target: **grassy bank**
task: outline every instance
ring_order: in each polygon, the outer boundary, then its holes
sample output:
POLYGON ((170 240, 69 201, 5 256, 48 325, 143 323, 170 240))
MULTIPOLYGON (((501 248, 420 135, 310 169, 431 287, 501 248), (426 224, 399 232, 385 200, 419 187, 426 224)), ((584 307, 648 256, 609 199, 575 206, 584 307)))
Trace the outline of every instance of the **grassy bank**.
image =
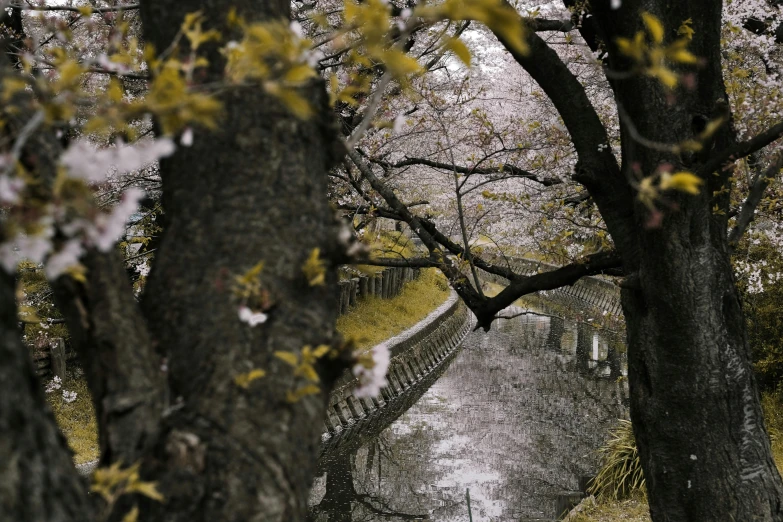
MULTIPOLYGON (((398 334, 416 324, 444 302, 449 294, 448 284, 436 269, 423 270, 419 279, 406 283, 400 295, 392 299, 385 300, 375 297, 363 299, 355 309, 337 319, 337 329, 345 338, 354 338, 360 348, 370 347, 398 334)), ((97 459, 99 455, 96 418, 87 384, 83 377, 69 376, 60 388, 46 395, 57 422, 74 453, 74 461, 78 464, 97 459), (76 399, 69 403, 63 399, 63 390, 76 393, 76 399)))
POLYGON ((97 459, 99 455, 99 450, 97 436, 97 423, 90 393, 84 377, 78 377, 69 373, 60 388, 47 394, 47 399, 58 424, 74 454, 74 460, 77 465, 97 459), (63 391, 76 392, 76 399, 68 403, 63 397, 63 391))
POLYGON ((357 307, 337 319, 337 330, 347 339, 353 339, 359 348, 369 348, 408 329, 423 319, 445 301, 449 294, 449 287, 444 277, 435 269, 422 270, 419 279, 406 283, 400 295, 391 299, 382 299, 372 296, 362 300, 357 307))

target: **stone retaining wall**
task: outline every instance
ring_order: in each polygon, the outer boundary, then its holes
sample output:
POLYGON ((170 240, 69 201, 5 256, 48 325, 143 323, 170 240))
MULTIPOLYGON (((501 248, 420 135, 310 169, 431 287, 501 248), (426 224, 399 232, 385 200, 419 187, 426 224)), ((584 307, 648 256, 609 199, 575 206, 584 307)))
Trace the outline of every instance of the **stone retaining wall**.
POLYGON ((322 441, 320 461, 323 467, 329 461, 352 451, 384 429, 421 397, 446 368, 466 335, 470 332, 474 317, 453 291, 449 299, 417 325, 400 335, 386 341, 392 356, 387 378, 389 383, 377 398, 358 398, 353 394, 359 382, 350 374, 345 374, 336 384, 330 396, 322 441))
MULTIPOLYGON (((620 288, 612 283, 597 277, 583 277, 571 286, 566 286, 553 290, 538 293, 541 295, 553 295, 559 297, 565 297, 576 302, 619 317, 623 316, 620 298, 620 288)), ((556 270, 558 266, 538 261, 516 258, 506 258, 494 262, 506 264, 515 272, 522 275, 531 275, 548 271, 556 270)), ((507 284, 506 279, 479 269, 479 273, 482 279, 496 283, 507 284)))

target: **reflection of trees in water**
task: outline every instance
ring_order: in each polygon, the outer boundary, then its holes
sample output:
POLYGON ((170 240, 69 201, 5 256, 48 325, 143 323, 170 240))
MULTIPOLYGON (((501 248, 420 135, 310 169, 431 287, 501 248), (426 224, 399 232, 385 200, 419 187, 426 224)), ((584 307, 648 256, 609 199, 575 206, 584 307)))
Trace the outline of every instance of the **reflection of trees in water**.
POLYGON ((395 454, 386 447, 385 437, 380 437, 360 450, 355 454, 340 461, 332 462, 326 473, 325 491, 320 502, 311 507, 309 517, 310 522, 340 522, 430 520, 427 510, 423 508, 416 513, 409 500, 409 495, 416 495, 410 488, 411 482, 389 480, 387 466, 391 465, 400 468, 395 454), (402 504, 406 505, 406 510, 396 508, 402 504))
POLYGON ((465 488, 470 486, 474 517, 483 520, 515 521, 525 517, 551 517, 554 495, 564 490, 576 490, 579 478, 594 471, 596 460, 593 451, 599 446, 614 419, 626 415, 617 378, 622 370, 621 354, 599 334, 595 345, 593 328, 557 319, 524 316, 500 323, 488 334, 472 333, 458 359, 424 397, 376 441, 359 449, 348 462, 353 475, 349 485, 338 486, 337 478, 327 482, 326 494, 316 510, 323 516, 327 505, 340 505, 349 518, 317 518, 318 522, 337 520, 409 520, 428 512, 432 520, 449 521, 466 517, 465 488), (352 500, 346 508, 346 497, 352 500))

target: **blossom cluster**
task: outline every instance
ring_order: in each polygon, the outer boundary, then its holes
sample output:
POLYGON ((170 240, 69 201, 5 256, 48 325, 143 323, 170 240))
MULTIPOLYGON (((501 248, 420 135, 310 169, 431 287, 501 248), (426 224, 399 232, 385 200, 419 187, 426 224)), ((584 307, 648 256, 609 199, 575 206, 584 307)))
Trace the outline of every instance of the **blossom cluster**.
POLYGON ((360 355, 357 362, 352 369, 353 374, 358 378, 359 384, 354 393, 356 397, 375 397, 379 395, 381 389, 387 385, 386 377, 390 362, 390 353, 388 345, 385 343, 376 346, 368 353, 360 355))

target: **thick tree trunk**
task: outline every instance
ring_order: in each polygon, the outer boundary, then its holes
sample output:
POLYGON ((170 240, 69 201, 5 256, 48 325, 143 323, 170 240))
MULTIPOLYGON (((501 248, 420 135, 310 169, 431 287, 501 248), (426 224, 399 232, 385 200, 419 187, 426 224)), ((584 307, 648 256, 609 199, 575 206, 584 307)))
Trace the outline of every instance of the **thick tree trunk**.
POLYGON ((85 488, 72 464, 71 453, 48 408, 41 385, 35 374, 28 348, 21 343, 14 293, 15 285, 13 277, 0 269, 0 381, 2 388, 0 395, 0 513, 0 520, 7 521, 65 522, 92 521, 85 488))
MULTIPOLYGON (((659 227, 650 214, 655 211, 637 201, 635 205, 635 232, 639 255, 624 259, 629 277, 622 297, 628 332, 631 414, 647 485, 652 516, 655 521, 750 520, 769 521, 782 519, 783 484, 773 461, 749 357, 743 317, 733 279, 728 250, 726 221, 728 198, 720 196, 720 189, 730 183, 730 171, 709 176, 697 197, 669 191, 655 204, 664 216, 659 227)), ((660 143, 676 144, 695 137, 708 121, 726 114, 727 101, 720 65, 721 1, 665 3, 651 0, 624 2, 622 10, 597 9, 596 15, 604 42, 614 42, 617 36, 630 36, 640 28, 639 14, 646 11, 660 18, 665 29, 665 44, 678 37, 677 28, 690 17, 695 33, 688 49, 705 61, 694 73, 696 87, 669 92, 656 80, 639 74, 612 83, 622 111, 623 168, 628 178, 653 175, 665 163, 672 169, 697 172, 709 156, 735 142, 731 125, 725 125, 701 152, 678 155, 638 143, 629 128, 632 124, 641 136, 660 143)), ((625 59, 610 46, 610 67, 616 71, 627 70, 625 59)))
POLYGON ((725 245, 712 245, 702 217, 682 213, 671 218, 664 229, 645 235, 643 260, 639 272, 639 290, 624 290, 623 302, 628 329, 631 414, 647 484, 653 520, 672 521, 733 520, 783 520, 781 505, 783 486, 772 458, 746 344, 744 324, 725 245))
MULTIPOLYGON (((301 267, 316 247, 325 255, 334 247, 333 217, 326 198, 327 153, 333 138, 319 120, 298 121, 279 101, 256 88, 229 89, 220 99, 225 106, 217 132, 196 131, 193 148, 182 150, 161 165, 166 227, 146 289, 144 306, 154 345, 168 360, 173 402, 159 444, 144 468, 159 481, 167 503, 147 505, 145 517, 158 521, 288 521, 305 520, 307 495, 314 475, 328 383, 321 383, 321 392, 289 404, 286 393, 307 383, 293 375, 292 368, 273 356, 274 351, 300 352, 305 345, 332 344, 337 310, 336 272, 327 259, 327 284, 311 287, 301 267), (266 323, 253 327, 239 320, 236 278, 263 261, 260 278, 263 289, 268 295, 266 323), (244 388, 234 383, 235 376, 258 368, 267 374, 244 388)), ((143 2, 142 19, 147 40, 163 50, 173 39, 186 13, 202 9, 212 27, 229 36, 231 29, 224 24, 231 7, 250 22, 287 18, 289 1, 247 2, 143 2)), ((315 83, 305 94, 319 115, 328 114, 323 86, 315 83)), ((207 81, 221 79, 221 56, 211 51, 207 81)))

